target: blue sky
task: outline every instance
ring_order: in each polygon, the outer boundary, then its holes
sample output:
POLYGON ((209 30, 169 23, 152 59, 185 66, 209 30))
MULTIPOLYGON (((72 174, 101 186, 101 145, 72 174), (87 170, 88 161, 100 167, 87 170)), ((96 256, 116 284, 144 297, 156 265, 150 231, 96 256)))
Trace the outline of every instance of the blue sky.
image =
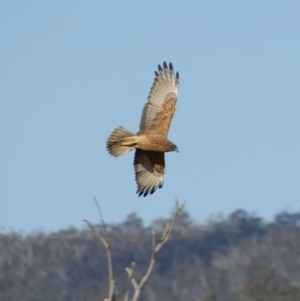
POLYGON ((269 220, 282 210, 298 211, 300 206, 300 117, 300 17, 300 1, 196 1, 187 3, 182 1, 125 1, 1 1, 0 6, 0 165, 0 230, 28 233, 35 231, 55 231, 71 226, 84 227, 83 218, 97 223, 98 218, 92 198, 97 196, 107 223, 121 223, 129 213, 136 212, 147 224, 157 218, 169 216, 176 197, 186 202, 186 209, 198 224, 221 212, 226 215, 239 208, 252 212, 269 220), (154 78, 154 72, 163 61, 171 62, 181 78, 177 108, 168 137, 179 147, 180 152, 166 154, 167 169, 164 187, 146 198, 140 198, 135 194, 136 188, 133 169, 133 152, 116 159, 108 155, 105 148, 106 139, 114 128, 121 125, 133 132, 137 132, 141 113, 154 78))

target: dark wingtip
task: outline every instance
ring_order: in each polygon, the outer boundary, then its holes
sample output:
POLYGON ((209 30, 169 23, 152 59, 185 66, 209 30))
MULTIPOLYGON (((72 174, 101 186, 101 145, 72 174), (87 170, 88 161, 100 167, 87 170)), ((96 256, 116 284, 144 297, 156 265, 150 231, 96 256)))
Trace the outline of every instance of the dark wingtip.
MULTIPOLYGON (((138 189, 136 192, 140 198, 141 196, 145 197, 149 194, 153 194, 156 191, 157 187, 154 187, 153 186, 152 190, 146 189, 147 190, 138 189)), ((158 186, 160 188, 162 188, 163 184, 163 183, 158 186)))
POLYGON ((146 191, 138 189, 136 193, 137 193, 139 197, 144 196, 144 197, 147 196, 148 192, 149 191, 146 191))
POLYGON ((171 62, 169 64, 169 68, 172 72, 173 70, 173 66, 171 62))
POLYGON ((161 73, 163 70, 161 66, 162 65, 158 65, 158 69, 161 73))
POLYGON ((165 70, 168 69, 167 63, 164 61, 163 64, 163 66, 165 70))

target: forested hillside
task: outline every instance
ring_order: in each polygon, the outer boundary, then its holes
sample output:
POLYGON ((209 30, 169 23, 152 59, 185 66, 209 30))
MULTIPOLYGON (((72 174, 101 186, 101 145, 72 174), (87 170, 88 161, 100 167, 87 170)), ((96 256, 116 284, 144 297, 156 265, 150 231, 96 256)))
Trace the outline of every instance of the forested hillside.
MULTIPOLYGON (((276 216, 273 222, 266 223, 260 218, 240 210, 233 213, 227 218, 215 218, 203 225, 195 224, 184 211, 180 214, 170 241, 163 248, 158 256, 154 272, 144 289, 141 300, 157 301, 198 300, 213 301, 300 301, 300 213, 291 214, 283 213, 276 216)), ((25 237, 18 233, 0 234, 0 301, 90 301, 102 300, 107 294, 107 265, 104 247, 88 227, 83 230, 69 229, 47 235, 39 232, 25 237)), ((142 221, 133 213, 122 224, 108 225, 111 241, 115 277, 118 283, 116 292, 123 298, 125 290, 133 291, 124 269, 134 261, 137 265, 137 278, 144 274, 150 260, 151 246, 151 231, 152 227, 162 232, 164 221, 158 220, 149 227, 144 227, 142 221)))

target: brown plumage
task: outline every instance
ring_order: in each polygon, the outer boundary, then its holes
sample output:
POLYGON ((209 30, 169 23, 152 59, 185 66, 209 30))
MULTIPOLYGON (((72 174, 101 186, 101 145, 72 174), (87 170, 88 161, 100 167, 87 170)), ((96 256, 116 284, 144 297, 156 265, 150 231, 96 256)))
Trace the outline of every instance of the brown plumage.
POLYGON ((158 65, 158 72, 155 70, 155 78, 148 97, 148 101, 143 108, 139 131, 136 135, 121 127, 114 130, 107 140, 107 149, 110 154, 115 157, 121 156, 134 149, 136 149, 134 160, 135 177, 138 187, 137 194, 145 196, 149 193, 151 194, 163 186, 163 180, 165 169, 164 153, 171 151, 178 151, 177 146, 168 140, 167 136, 176 107, 179 84, 179 76, 178 71, 174 77, 173 65, 170 62, 169 66, 164 62, 162 67, 158 65))

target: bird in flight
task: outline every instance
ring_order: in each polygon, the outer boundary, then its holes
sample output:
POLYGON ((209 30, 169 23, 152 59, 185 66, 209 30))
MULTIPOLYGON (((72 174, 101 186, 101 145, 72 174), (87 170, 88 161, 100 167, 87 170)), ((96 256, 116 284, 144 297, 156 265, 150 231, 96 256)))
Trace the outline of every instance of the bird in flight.
POLYGON ((135 148, 134 164, 135 178, 138 188, 136 193, 140 196, 146 196, 155 192, 158 188, 162 188, 164 180, 165 166, 164 153, 174 151, 178 152, 178 148, 175 144, 168 140, 168 133, 170 126, 176 107, 179 84, 179 73, 174 74, 172 63, 168 66, 165 61, 162 67, 158 64, 158 72, 155 70, 155 78, 148 97, 148 101, 143 108, 138 134, 133 134, 121 126, 115 129, 108 138, 106 145, 108 151, 113 157, 118 157, 127 153, 135 148))

